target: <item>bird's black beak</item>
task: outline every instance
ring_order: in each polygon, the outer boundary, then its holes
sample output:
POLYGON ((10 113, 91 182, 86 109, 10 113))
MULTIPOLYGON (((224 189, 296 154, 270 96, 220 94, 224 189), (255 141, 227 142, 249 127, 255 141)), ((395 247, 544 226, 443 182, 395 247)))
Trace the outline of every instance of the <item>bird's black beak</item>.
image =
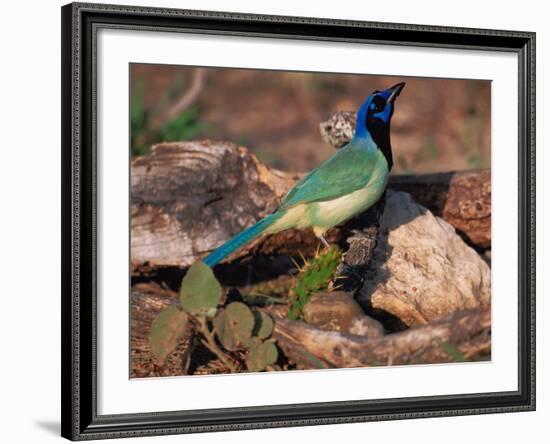
POLYGON ((390 95, 386 101, 388 103, 393 103, 394 101, 406 85, 404 82, 402 82, 397 84, 390 88, 388 89, 391 91, 390 95))

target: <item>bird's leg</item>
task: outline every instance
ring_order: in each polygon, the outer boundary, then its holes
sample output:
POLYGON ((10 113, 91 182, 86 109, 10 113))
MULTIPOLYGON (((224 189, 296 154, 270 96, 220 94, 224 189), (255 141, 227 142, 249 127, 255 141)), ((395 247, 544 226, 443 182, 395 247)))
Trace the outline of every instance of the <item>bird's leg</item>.
POLYGON ((330 245, 324 237, 324 232, 325 234, 326 229, 319 227, 314 226, 313 229, 313 231, 316 236, 323 244, 326 248, 330 248, 330 245))
POLYGON ((318 237, 322 243, 323 243, 326 248, 330 248, 330 245, 321 233, 318 237))

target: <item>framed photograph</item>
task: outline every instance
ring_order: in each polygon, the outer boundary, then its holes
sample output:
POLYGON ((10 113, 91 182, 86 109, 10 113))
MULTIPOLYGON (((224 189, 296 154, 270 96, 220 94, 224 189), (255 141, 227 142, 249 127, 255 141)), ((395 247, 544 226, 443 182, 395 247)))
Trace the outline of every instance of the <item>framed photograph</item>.
POLYGON ((443 27, 75 3, 62 7, 62 436, 76 440, 523 411, 535 409, 535 33, 443 27))

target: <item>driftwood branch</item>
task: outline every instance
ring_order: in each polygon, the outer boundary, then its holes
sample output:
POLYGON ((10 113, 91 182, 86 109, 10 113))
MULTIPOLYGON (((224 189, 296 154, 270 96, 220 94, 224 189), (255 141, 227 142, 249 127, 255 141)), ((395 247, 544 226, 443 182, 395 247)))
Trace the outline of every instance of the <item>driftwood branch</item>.
POLYGON ((489 354, 491 345, 490 308, 484 308, 457 312, 431 324, 380 337, 366 337, 331 331, 324 331, 302 322, 283 319, 276 319, 274 336, 277 340, 278 345, 292 361, 301 368, 337 367, 341 368, 447 362, 456 360, 455 351, 465 359, 479 358, 489 354))
MULTIPOLYGON (((243 229, 273 211, 280 200, 302 175, 298 173, 283 172, 267 167, 246 149, 227 142, 206 141, 197 142, 175 142, 154 146, 150 155, 136 158, 131 166, 131 257, 134 270, 162 267, 187 267, 243 229)), ((470 171, 414 176, 392 176, 388 189, 407 191, 420 203, 450 223, 473 245, 484 248, 490 246, 490 200, 491 196, 490 173, 487 169, 470 171)), ((228 261, 250 254, 310 254, 319 244, 312 231, 288 231, 260 239, 237 252, 228 261)), ((349 235, 350 224, 328 231, 328 242, 342 243, 349 235)))

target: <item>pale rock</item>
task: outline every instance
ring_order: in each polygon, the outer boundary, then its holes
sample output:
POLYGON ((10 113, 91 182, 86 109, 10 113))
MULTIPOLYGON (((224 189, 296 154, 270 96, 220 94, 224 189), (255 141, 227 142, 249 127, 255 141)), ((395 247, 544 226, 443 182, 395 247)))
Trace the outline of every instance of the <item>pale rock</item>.
POLYGON ((424 324, 459 310, 489 306, 491 301, 491 277, 490 268, 477 252, 467 245, 448 223, 414 201, 408 193, 394 192, 388 190, 384 213, 380 221, 380 231, 377 247, 369 267, 366 281, 357 296, 358 301, 374 313, 385 313, 395 316, 408 326, 424 324))

